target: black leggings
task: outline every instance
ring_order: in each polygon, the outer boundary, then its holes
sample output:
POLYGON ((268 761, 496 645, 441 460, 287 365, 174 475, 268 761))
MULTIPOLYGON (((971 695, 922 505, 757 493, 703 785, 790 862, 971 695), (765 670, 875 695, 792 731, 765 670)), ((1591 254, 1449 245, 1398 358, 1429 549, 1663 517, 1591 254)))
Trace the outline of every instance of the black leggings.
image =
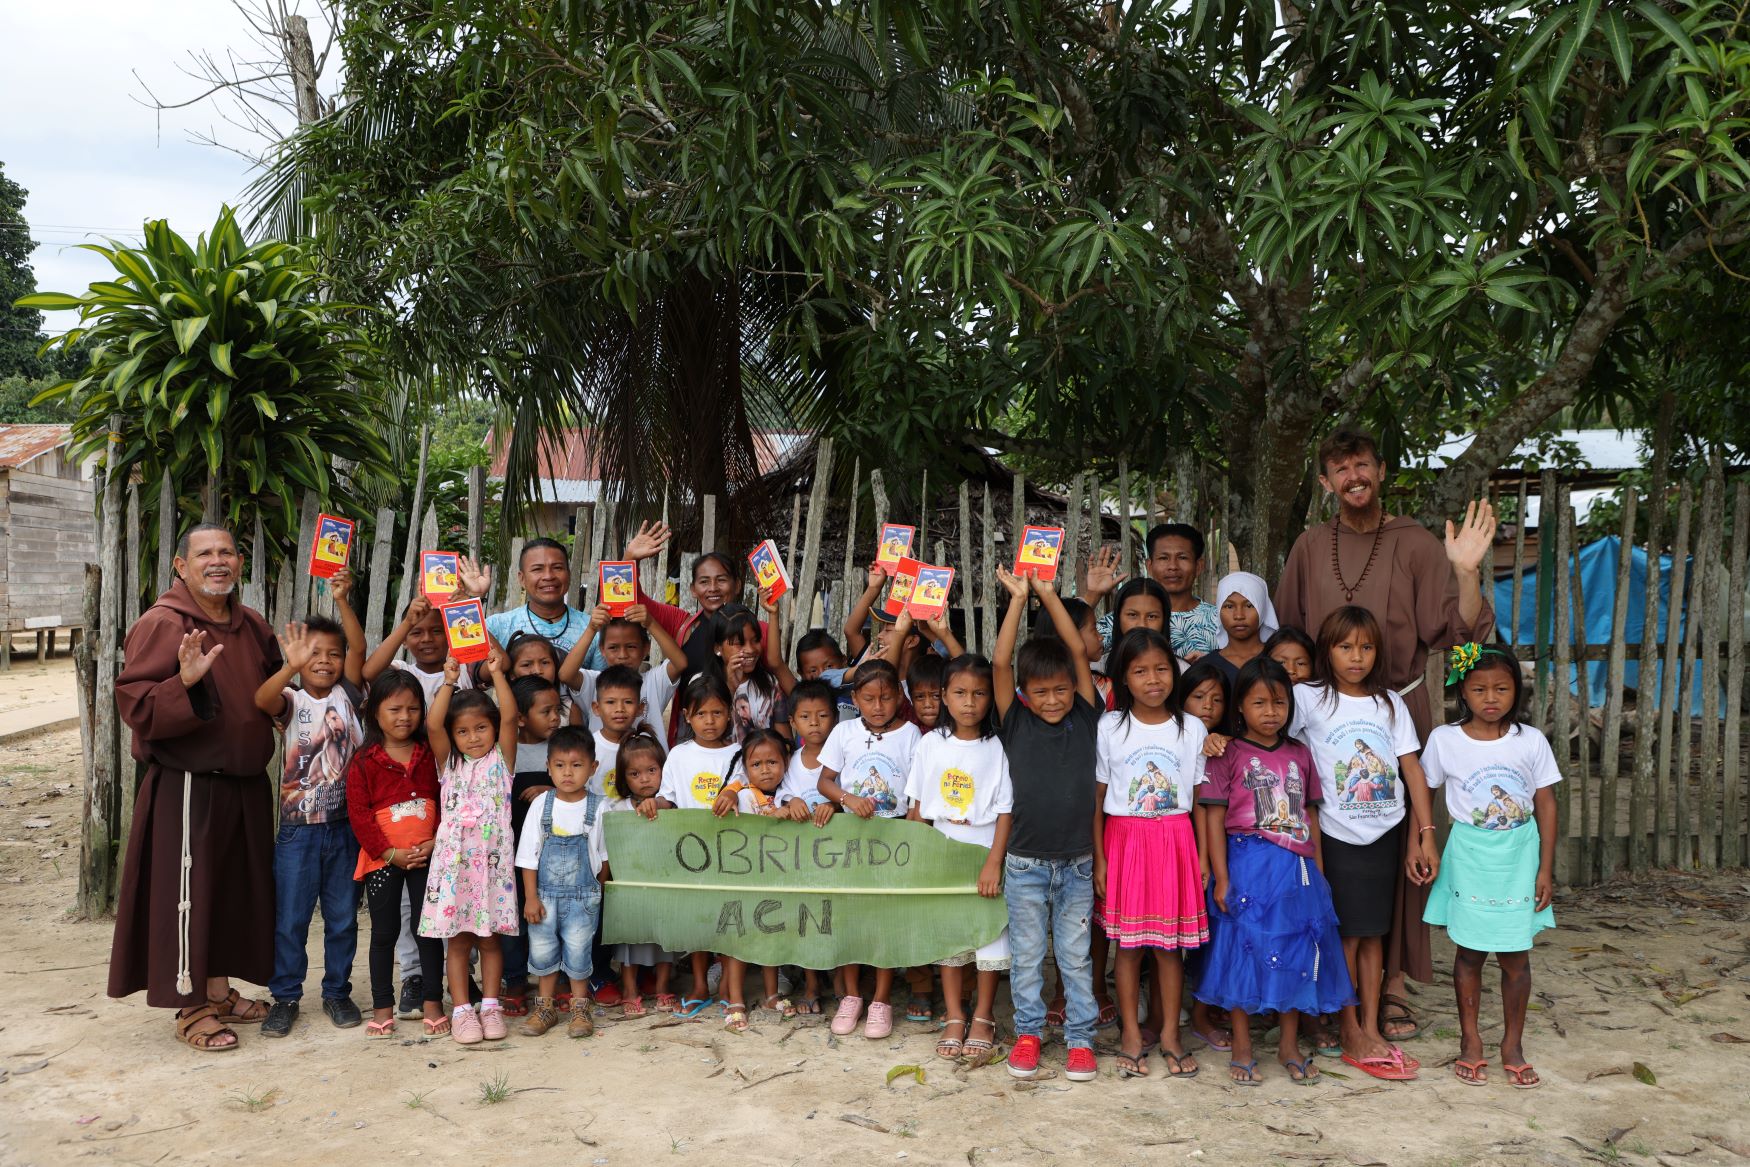
POLYGON ((425 895, 428 868, 422 867, 405 869, 389 864, 366 875, 365 884, 371 923, 369 966, 374 1009, 393 1008, 396 1002, 393 969, 395 951, 401 928, 401 907, 404 885, 414 908, 413 920, 425 1002, 441 1002, 444 984, 443 944, 440 940, 419 935, 417 929, 425 895))

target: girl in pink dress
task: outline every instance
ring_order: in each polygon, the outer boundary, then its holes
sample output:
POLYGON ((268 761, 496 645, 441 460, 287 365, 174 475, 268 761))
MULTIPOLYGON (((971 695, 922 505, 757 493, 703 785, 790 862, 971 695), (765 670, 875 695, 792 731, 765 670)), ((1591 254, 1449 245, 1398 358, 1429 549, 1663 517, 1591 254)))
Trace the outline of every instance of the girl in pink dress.
POLYGON ((502 1039, 509 1033, 497 998, 504 966, 498 936, 520 934, 511 832, 510 795, 519 716, 501 658, 495 653, 486 663, 494 694, 476 690, 457 691, 460 664, 452 657, 445 662, 445 680, 432 701, 427 726, 430 747, 440 775, 442 812, 429 867, 426 895, 418 931, 421 936, 448 939, 447 976, 454 1007, 451 1034, 460 1045, 502 1039), (482 997, 478 1012, 470 1005, 469 975, 472 952, 479 948, 482 997))

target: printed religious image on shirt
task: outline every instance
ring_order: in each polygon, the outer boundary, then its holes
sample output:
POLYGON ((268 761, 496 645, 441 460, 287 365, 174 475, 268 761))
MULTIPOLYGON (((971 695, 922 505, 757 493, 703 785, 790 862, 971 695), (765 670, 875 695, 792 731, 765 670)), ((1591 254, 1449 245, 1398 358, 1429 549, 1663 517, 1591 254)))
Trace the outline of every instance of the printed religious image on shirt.
POLYGON ((1125 772, 1130 775, 1125 800, 1131 814, 1137 817, 1154 817, 1178 810, 1178 785, 1175 776, 1178 770, 1178 762, 1171 754, 1157 747, 1148 747, 1133 752, 1124 759, 1125 772))

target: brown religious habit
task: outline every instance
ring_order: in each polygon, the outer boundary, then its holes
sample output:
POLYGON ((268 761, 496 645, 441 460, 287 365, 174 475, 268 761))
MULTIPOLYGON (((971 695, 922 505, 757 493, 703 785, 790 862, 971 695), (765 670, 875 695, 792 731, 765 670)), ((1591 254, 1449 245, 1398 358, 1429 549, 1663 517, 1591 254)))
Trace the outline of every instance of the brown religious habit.
POLYGON ((1385 683, 1402 695, 1423 740, 1433 727, 1434 696, 1423 681, 1428 654, 1470 641, 1483 641, 1495 618, 1486 596, 1476 619, 1467 626, 1458 613, 1458 584, 1441 539, 1412 519, 1387 515, 1374 531, 1358 532, 1333 519, 1313 526, 1299 536, 1288 557, 1273 600, 1281 623, 1298 627, 1316 639, 1322 620, 1338 608, 1352 603, 1370 610, 1381 625, 1378 667, 1385 683))
MULTIPOLYGON (((1441 540, 1413 519, 1386 515, 1373 531, 1357 532, 1333 518, 1301 533, 1289 554, 1273 600, 1282 626, 1297 626, 1316 639, 1322 621, 1334 610, 1352 603, 1370 610, 1382 628, 1377 667, 1385 684, 1402 696, 1423 742, 1432 728, 1436 697, 1424 681, 1428 653, 1446 651, 1454 644, 1484 640, 1495 618, 1486 596, 1476 619, 1467 626, 1459 614, 1457 580, 1441 540)), ((1429 889, 1409 882, 1399 863, 1392 929, 1385 950, 1387 976, 1402 973, 1427 984, 1433 975, 1428 929, 1422 918, 1429 889)))
POLYGON ((257 687, 282 666, 281 652, 265 619, 232 596, 228 621, 213 622, 180 579, 139 619, 125 639, 125 665, 114 686, 119 714, 133 732, 133 757, 148 764, 137 797, 119 896, 108 987, 110 997, 123 997, 145 988, 149 1006, 181 1009, 205 1003, 206 979, 229 976, 260 985, 269 982, 273 967, 273 785, 265 772, 274 744, 273 722, 253 703, 257 687), (189 688, 181 681, 178 648, 184 634, 205 631, 203 650, 224 646, 201 681, 189 688))

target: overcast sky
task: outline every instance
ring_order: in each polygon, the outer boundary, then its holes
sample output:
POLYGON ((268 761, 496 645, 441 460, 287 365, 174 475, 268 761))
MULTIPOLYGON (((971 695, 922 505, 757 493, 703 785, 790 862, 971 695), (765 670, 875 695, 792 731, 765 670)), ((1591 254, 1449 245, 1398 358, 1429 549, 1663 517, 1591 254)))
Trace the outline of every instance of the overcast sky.
MULTIPOLYGON (((77 249, 76 244, 113 237, 138 241, 142 221, 162 217, 191 239, 212 223, 223 203, 236 204, 250 180, 250 163, 223 148, 191 142, 190 134, 205 132, 245 148, 261 142, 225 122, 220 105, 209 102, 161 114, 149 107, 139 76, 165 102, 186 101, 207 87, 184 73, 191 51, 209 51, 222 59, 231 46, 247 57, 259 56, 247 24, 230 0, 174 0, 168 3, 110 0, 0 0, 0 159, 7 176, 29 190, 25 213, 38 246, 31 258, 39 290, 77 292, 113 271, 103 258, 77 249)), ((319 52, 327 35, 316 4, 305 1, 319 52)), ((61 332, 76 319, 72 313, 45 316, 45 329, 61 332)))

